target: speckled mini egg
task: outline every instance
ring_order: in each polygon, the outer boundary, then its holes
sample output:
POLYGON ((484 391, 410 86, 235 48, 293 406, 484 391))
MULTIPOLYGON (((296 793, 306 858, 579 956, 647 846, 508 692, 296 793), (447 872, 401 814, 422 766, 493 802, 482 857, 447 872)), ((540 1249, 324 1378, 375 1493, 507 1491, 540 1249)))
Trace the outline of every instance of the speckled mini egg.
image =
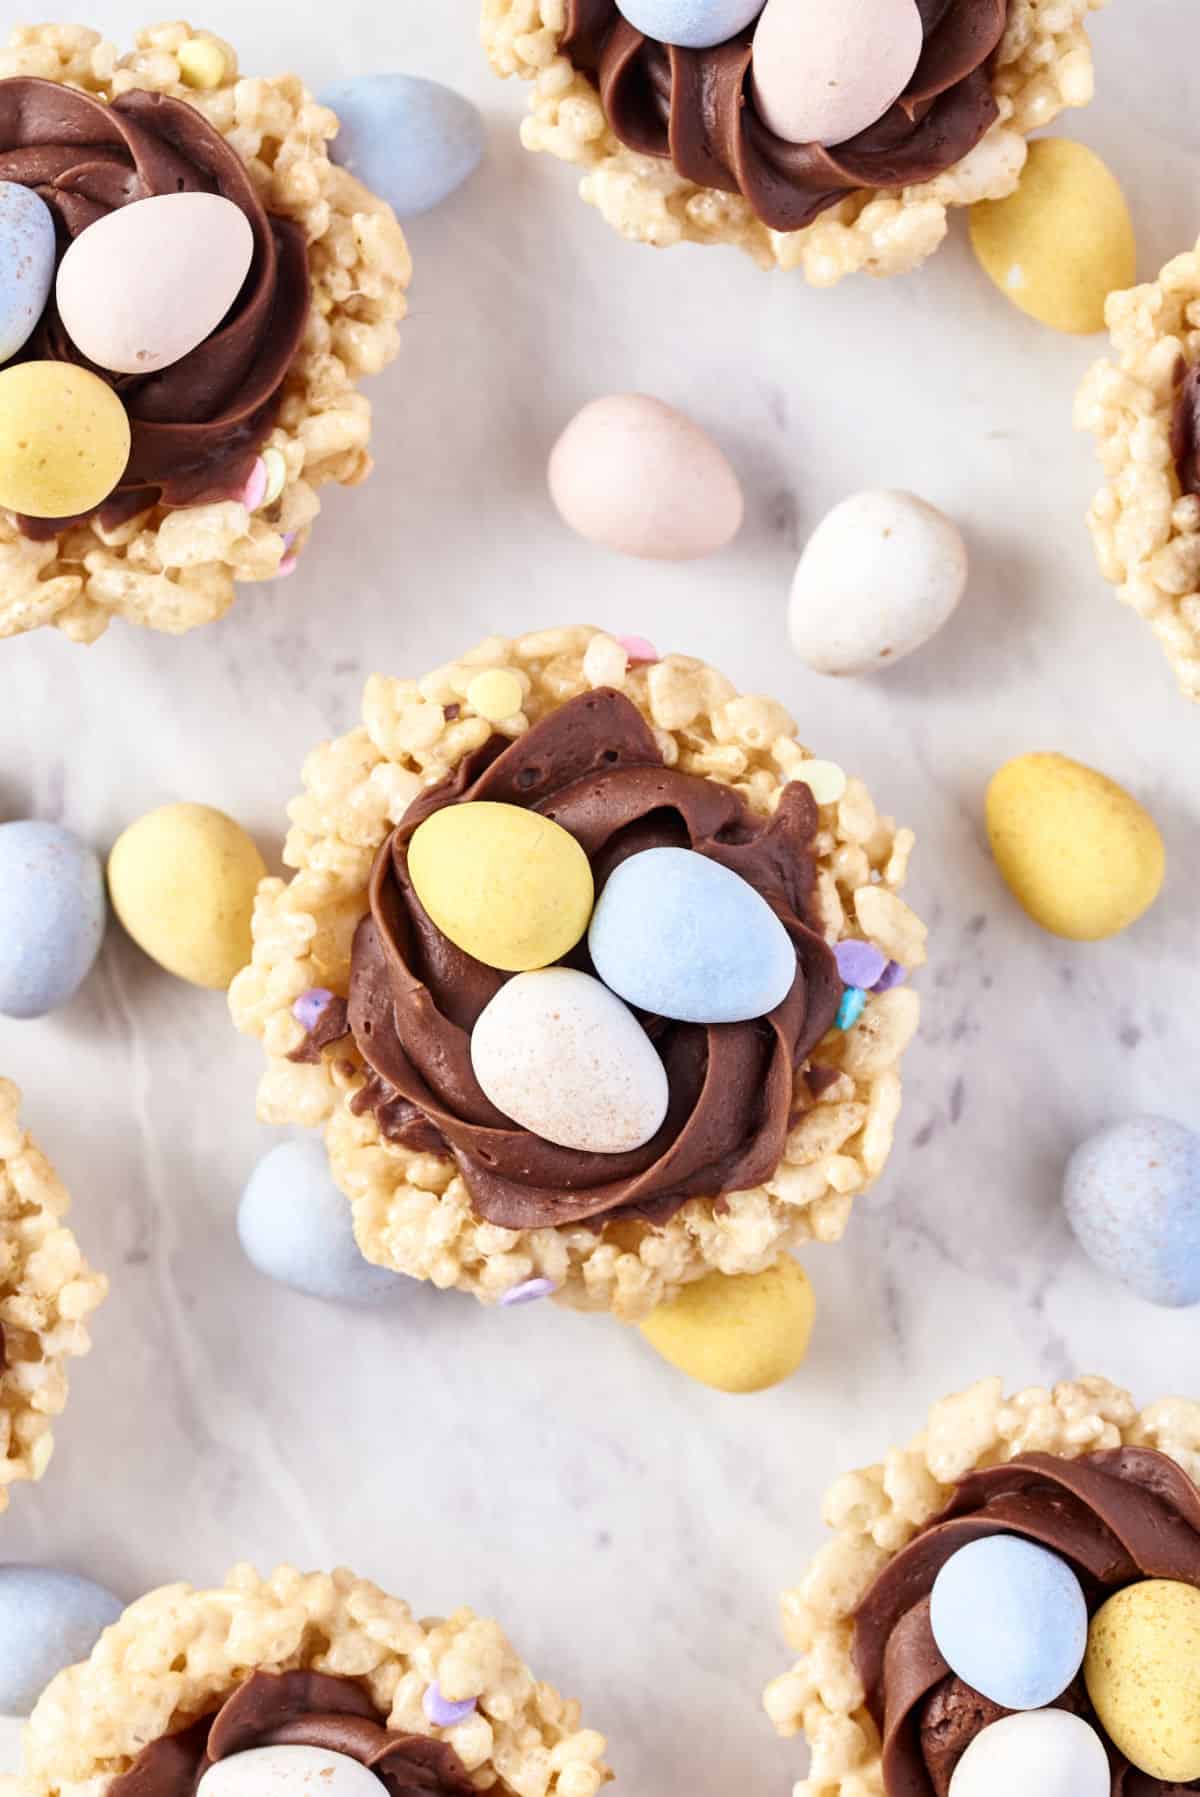
POLYGON ((528 971, 549 965, 568 953, 585 934, 591 914, 595 888, 587 856, 572 836, 558 824, 527 808, 484 801, 445 806, 420 824, 408 845, 408 872, 418 899, 433 922, 458 947, 486 965, 504 971, 528 971))
POLYGON ((1165 1117, 1140 1116, 1111 1125, 1084 1141, 1073 1153, 1064 1178, 1064 1204, 1069 1223, 1085 1252, 1102 1271, 1156 1306, 1183 1307, 1200 1303, 1200 1137, 1181 1124, 1165 1117))
POLYGON ((666 1117, 669 1095, 666 1071, 648 1036, 618 997, 590 975, 563 967, 518 975, 503 986, 477 1019, 471 1038, 472 1067, 479 1085, 492 1104, 521 1127, 558 1146, 599 1154, 618 1154, 640 1148, 656 1134, 666 1117))
POLYGON ((1046 930, 1069 939, 1090 941, 1111 937, 1135 922, 1158 897, 1166 871, 1163 841, 1151 817, 1127 791, 1101 773, 1058 753, 1031 753, 1010 761, 991 779, 986 802, 987 829, 998 869, 1024 910, 1046 930))
POLYGON ((953 615, 967 587, 968 556, 961 533, 947 516, 915 496, 901 491, 879 490, 856 494, 839 503, 820 523, 803 552, 792 585, 789 618, 790 640, 802 660, 817 673, 840 676, 868 674, 891 666, 929 641, 953 615))
POLYGON ((762 0, 618 0, 619 12, 638 30, 658 42, 690 49, 704 49, 723 44, 744 31, 756 20, 762 8, 762 0))
POLYGON ((132 432, 125 408, 115 391, 93 372, 62 361, 29 361, 0 369, 0 507, 39 519, 64 519, 91 511, 114 492, 128 464, 132 432))
POLYGON ((48 206, 34 190, 16 183, 0 181, 0 364, 7 362, 27 343, 43 313, 54 279, 57 253, 54 221, 48 206))
POLYGON ((646 395, 630 394, 597 399, 584 407, 567 427, 551 453, 548 476, 551 496, 565 523, 587 540, 625 555, 646 559, 685 560, 701 558, 729 544, 742 526, 744 503, 740 483, 726 456, 699 426, 673 407, 646 395))
POLYGON ((157 964, 189 983, 223 991, 252 955, 251 920, 256 888, 267 871, 256 846, 241 826, 220 811, 200 804, 178 803, 162 807, 129 826, 114 845, 108 864, 109 891, 118 918, 130 936, 157 964))
POLYGON ((124 1608, 119 1599, 92 1581, 49 1567, 0 1565, 0 1711, 12 1715, 28 1715, 45 1687, 61 1670, 87 1659, 104 1629, 116 1621, 124 1608))
POLYGON ((804 1268, 784 1254, 772 1267, 760 1273, 729 1276, 714 1272, 685 1287, 655 1310, 640 1328, 645 1339, 669 1364, 708 1387, 733 1394, 746 1394, 768 1389, 794 1374, 806 1357, 815 1320, 815 1298, 804 1268))
POLYGON ((755 33, 752 72, 754 94, 760 115, 771 130, 789 143, 831 145, 843 144, 883 117, 908 86, 924 47, 924 27, 915 0, 802 0, 767 0, 755 33))
POLYGON ((1047 1709, 1008 1716, 983 1729, 969 1744, 952 1775, 948 1797, 1111 1797, 1111 1772, 1105 1747, 1096 1731, 1082 1718, 1063 1710, 1047 1709))
POLYGON ((330 147, 330 158, 389 203, 402 220, 427 211, 442 203, 475 172, 487 145, 485 127, 478 109, 464 96, 432 80, 408 75, 382 73, 356 77, 323 87, 319 100, 338 115, 341 129, 330 147))
POLYGON ((257 1797, 378 1797, 383 1780, 361 1761, 329 1748, 297 1744, 279 1744, 249 1749, 217 1760, 204 1774, 196 1788, 198 1797, 257 1797))
POLYGON ((314 1138, 300 1138, 277 1145, 258 1162, 243 1192, 237 1215, 238 1237, 249 1261, 269 1279, 311 1296, 333 1302, 365 1305, 401 1295, 410 1284, 404 1277, 365 1260, 354 1238, 352 1206, 332 1178, 324 1145, 314 1138))
POLYGON ((87 976, 101 947, 107 918, 103 874, 98 856, 67 828, 50 822, 23 820, 0 825, 0 1013, 15 1018, 36 1018, 58 1009, 72 997, 87 976))
POLYGON ((955 1552, 938 1573, 931 1595, 930 1623, 938 1649, 954 1673, 975 1690, 1007 1710, 1036 1710, 1057 1700, 1077 1675, 1087 1646, 1088 1616, 1086 1601, 1077 1575, 1062 1557, 1016 1535, 997 1534, 968 1544, 955 1552))
POLYGON ((1200 1778, 1200 1591, 1190 1585, 1156 1578, 1127 1587, 1108 1600, 1092 1621, 1084 1672, 1089 1697, 1107 1734, 1135 1768, 1151 1777, 1181 1785, 1200 1778))

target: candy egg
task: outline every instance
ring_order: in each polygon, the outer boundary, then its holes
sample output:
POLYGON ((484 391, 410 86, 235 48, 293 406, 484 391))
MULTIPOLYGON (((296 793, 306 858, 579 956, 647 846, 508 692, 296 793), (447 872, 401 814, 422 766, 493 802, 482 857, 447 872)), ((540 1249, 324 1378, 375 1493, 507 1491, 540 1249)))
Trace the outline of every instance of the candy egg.
POLYGON ((267 871, 254 843, 242 828, 225 814, 204 805, 180 803, 163 806, 129 826, 114 845, 108 864, 109 893, 121 923, 146 954, 175 976, 202 987, 223 990, 252 955, 251 919, 255 890, 267 871))
POLYGON ((729 1276, 714 1272, 687 1286, 657 1308, 641 1326, 643 1337, 673 1366, 704 1385, 729 1393, 753 1393, 776 1385, 798 1370, 807 1353, 815 1318, 815 1301, 808 1277, 796 1261, 784 1254, 774 1265, 761 1273, 729 1276))
POLYGON ((1125 1588, 1108 1601, 1093 1619, 1084 1671, 1086 1686, 1098 1719, 1116 1746, 1138 1771, 1171 1784, 1184 1785, 1200 1777, 1200 1589, 1175 1581, 1149 1580, 1125 1588))
POLYGON ((55 1569, 32 1566, 0 1565, 0 1712, 28 1715, 47 1684, 62 1670, 87 1658, 104 1630, 118 1619, 124 1606, 114 1595, 92 1581, 55 1569))
POLYGON ((253 231, 243 209, 219 194, 185 192, 155 196, 112 211, 87 228, 71 243, 59 267, 55 297, 62 323, 78 349, 97 366, 120 374, 150 374, 181 360, 209 336, 230 311, 249 272, 254 254, 253 231))
POLYGON ((1108 294, 1131 287, 1136 279, 1136 242, 1131 217, 1120 186, 1105 164, 1087 146, 1060 138, 1043 138, 1033 142, 1017 190, 1005 199, 977 203, 970 211, 970 236, 975 255, 989 278, 1014 305, 1043 324, 1067 333, 1088 334, 1103 330, 1108 294))
POLYGON ((763 122, 788 143, 831 145, 843 144, 883 117, 909 85, 924 47, 924 27, 915 0, 841 0, 834 6, 827 0, 767 0, 755 33, 752 74, 754 95, 763 122))
POLYGON ((54 220, 49 208, 34 190, 13 182, 0 182, 0 364, 8 361, 27 343, 42 315, 53 283, 57 253, 54 220))
POLYGON ((644 395, 628 394, 599 399, 586 405, 569 424, 552 451, 548 473, 550 494, 565 523, 587 540, 631 557, 683 561, 708 555, 730 543, 741 527, 745 507, 739 480, 724 454, 698 425, 666 403, 644 395))
POLYGON ((783 1002, 796 979, 797 953, 785 928, 760 894, 732 870, 692 850, 663 846, 636 854, 619 865, 609 879, 593 914, 587 942, 597 974, 614 991, 635 1008, 669 1019, 701 1023, 731 1023, 761 1017, 783 1002))
POLYGON ((1116 934, 1135 922, 1159 896, 1165 873, 1165 849, 1155 822, 1128 792, 1097 771, 1057 753, 1032 753, 1009 761, 992 779, 987 793, 986 818, 991 847, 1000 873, 1025 911, 1047 931, 1073 940, 1099 940, 1116 934))
POLYGON ((754 22, 762 8, 762 0, 619 0, 618 10, 635 28, 658 42, 690 49, 704 49, 723 44, 744 31, 754 22))
POLYGON ((1095 1134, 1074 1150, 1064 1180, 1064 1201, 1068 1221, 1085 1252, 1101 1270, 1151 1303, 1172 1308, 1200 1304, 1200 1136, 1166 1117, 1142 1116, 1117 1123, 1095 1134))
POLYGON ((789 619, 790 640, 803 661, 818 673, 843 676, 870 673, 896 663, 929 641, 954 613, 967 587, 968 556, 961 533, 948 517, 912 494, 882 489, 859 493, 839 503, 820 523, 803 552, 792 585, 789 619))
POLYGON ((130 422, 118 395, 96 374, 64 362, 33 361, 0 370, 0 507, 40 519, 68 518, 91 511, 113 492, 128 464, 131 442, 130 422))
POLYGON ((519 975, 505 984, 478 1017, 471 1039, 472 1066, 480 1086, 493 1104, 516 1123, 553 1144, 585 1152, 615 1154, 638 1149, 656 1135, 666 1115, 669 1096, 666 1071, 648 1036, 620 1000, 592 976, 563 967, 519 975))
POLYGON ((952 1774, 948 1797, 1011 1797, 1022 1792, 1038 1797, 1110 1797, 1112 1781, 1108 1757, 1098 1733, 1080 1717, 1063 1710, 1046 1709, 1006 1717, 983 1729, 970 1743, 952 1774))
POLYGON ((249 1261, 266 1277, 311 1296, 335 1302, 355 1304, 371 1303, 402 1293, 409 1283, 403 1276, 365 1261, 354 1237, 351 1205, 332 1179, 325 1149, 319 1140, 300 1138, 277 1145, 258 1162, 243 1192, 237 1215, 238 1236, 249 1261))
POLYGON ((979 1693, 1007 1710, 1035 1710, 1051 1703, 1067 1689, 1082 1665, 1088 1637, 1088 1609, 1079 1579, 1066 1560, 1018 1536, 1000 1534, 978 1540, 959 1549, 939 1571, 931 1595, 930 1622, 936 1645, 953 1672, 979 1693))
POLYGON ((196 1788, 197 1797, 265 1797, 378 1797, 383 1780, 359 1760, 325 1747, 296 1744, 279 1744, 248 1749, 217 1760, 205 1771, 196 1788))
POLYGON ((464 96, 432 80, 400 74, 373 74, 326 86, 319 99, 339 116, 340 130, 329 151, 332 159, 390 204, 401 219, 429 211, 444 201, 476 171, 485 150, 486 134, 481 114, 464 96))
POLYGON ((0 825, 0 1013, 15 1018, 36 1018, 58 1009, 74 995, 93 965, 103 940, 106 917, 103 871, 97 855, 73 833, 60 825, 38 821, 18 821, 0 825))
POLYGON ((506 971, 528 971, 549 965, 571 951, 587 928, 595 893, 587 854, 565 829, 537 813, 515 806, 488 802, 470 802, 437 810, 416 829, 408 848, 408 869, 417 897, 433 922, 454 944, 486 965, 506 971))

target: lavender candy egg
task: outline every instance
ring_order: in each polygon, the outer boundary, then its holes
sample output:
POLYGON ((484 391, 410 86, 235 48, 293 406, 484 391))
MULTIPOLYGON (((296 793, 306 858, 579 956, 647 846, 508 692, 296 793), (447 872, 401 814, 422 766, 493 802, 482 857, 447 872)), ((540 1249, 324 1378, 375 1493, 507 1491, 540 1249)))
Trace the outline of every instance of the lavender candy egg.
POLYGON ((1112 1125, 1089 1138, 1074 1151, 1065 1174, 1063 1193, 1067 1220, 1087 1255, 1104 1273, 1150 1303, 1177 1309, 1200 1303, 1200 1136, 1181 1124, 1165 1117, 1140 1116, 1112 1125))
POLYGON ((0 1567, 0 1712, 11 1715, 28 1715, 45 1687, 61 1670, 87 1659, 104 1629, 116 1621, 125 1607, 118 1598, 94 1582, 57 1569, 9 1564, 0 1567))
POLYGON ((785 142, 831 146, 846 143, 883 117, 910 84, 924 47, 924 28, 915 0, 774 0, 767 0, 755 34, 752 77, 760 117, 785 142))
POLYGON ((55 227, 49 208, 35 191, 16 183, 0 182, 0 364, 6 363, 24 347, 42 317, 54 280, 57 258, 55 227))
POLYGON ((330 147, 331 159, 388 202, 401 220, 429 211, 444 201, 476 171, 485 150, 486 134, 481 114, 467 98, 435 81, 401 74, 372 74, 329 85, 320 94, 321 103, 339 115, 340 132, 330 147))
POLYGON ((265 1276, 302 1293, 328 1301, 362 1305, 388 1300, 409 1285, 405 1277, 366 1261, 355 1242, 351 1206, 333 1180, 321 1141, 300 1138, 279 1145, 259 1160, 243 1192, 237 1215, 238 1235, 247 1258, 265 1276))
POLYGON ((19 1019, 42 1017, 68 1003, 91 970, 102 944, 106 920, 104 878, 99 859, 90 847, 62 825, 35 820, 19 820, 0 825, 0 1014, 19 1019))
POLYGON ((691 49, 704 49, 723 44, 746 30, 762 11, 762 0, 618 0, 618 9, 628 22, 647 36, 665 44, 691 49))

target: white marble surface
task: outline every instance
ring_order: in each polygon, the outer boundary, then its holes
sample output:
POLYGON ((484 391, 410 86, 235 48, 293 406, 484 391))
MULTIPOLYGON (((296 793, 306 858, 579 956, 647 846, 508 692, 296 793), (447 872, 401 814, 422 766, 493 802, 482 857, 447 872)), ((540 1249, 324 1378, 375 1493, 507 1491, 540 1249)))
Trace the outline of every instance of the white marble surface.
MULTIPOLYGON (((653 253, 622 244, 575 198, 572 172, 518 148, 522 90, 492 82, 475 45, 473 0, 285 9, 274 0, 210 0, 205 22, 240 42, 246 69, 294 64, 309 78, 396 65, 465 87, 488 110, 491 159, 470 188, 410 232, 418 270, 400 365, 376 384, 378 475, 358 494, 332 496, 314 547, 291 583, 247 592, 225 622, 179 642, 118 627, 90 650, 48 635, 0 646, 0 816, 55 816, 105 847, 127 820, 173 797, 208 800, 242 817, 273 856, 305 749, 351 724, 366 673, 422 671, 488 632, 588 619, 699 653, 793 706, 808 741, 868 777, 881 800, 920 831, 912 897, 934 926, 925 1031, 909 1058, 907 1102, 892 1169, 839 1248, 809 1256, 823 1314, 807 1371, 758 1400, 726 1400, 681 1380, 615 1324, 536 1309, 496 1315, 416 1287, 390 1316, 349 1316, 263 1284, 241 1259, 231 1223, 242 1179, 274 1137, 252 1117, 258 1048, 232 1034, 220 999, 172 983, 112 930, 97 974, 67 1013, 32 1025, 0 1021, 0 1066, 25 1088, 28 1118, 75 1191, 77 1229, 114 1282, 42 1487, 18 1492, 3 1525, 4 1555, 84 1570, 130 1596, 163 1579, 215 1579, 234 1559, 352 1564, 431 1611, 465 1601, 502 1616, 538 1671, 581 1696, 630 1792, 784 1791, 804 1763, 797 1744, 777 1744, 759 1709, 759 1687, 784 1661, 774 1602, 820 1538, 819 1493, 841 1469, 876 1455, 945 1389, 998 1370, 1016 1385, 1101 1368, 1149 1396, 1195 1382, 1196 1317, 1160 1314, 1113 1293, 1078 1258, 1057 1209, 1058 1170, 1077 1136, 1118 1113, 1151 1107, 1196 1120, 1199 715, 1179 695, 1151 637, 1099 581, 1081 518, 1094 481, 1090 444, 1071 435, 1071 394, 1098 344, 1054 338, 1009 309, 976 272, 961 233, 920 277, 817 294, 720 251, 653 253), (870 484, 907 484, 961 518, 970 534, 975 570, 968 602, 939 642, 877 684, 826 684, 788 655, 785 592, 798 541, 839 495, 870 484), (541 475, 548 444, 578 403, 600 392, 642 388, 688 406, 728 445, 749 489, 748 528, 735 548, 705 565, 673 570, 614 561, 569 538, 550 511, 541 475), (1170 884, 1157 910, 1125 940, 1075 948, 1043 936, 1015 910, 989 864, 980 817, 985 779, 1011 753, 1053 746, 1108 769, 1149 801, 1169 840, 1170 884)), ((1134 202, 1147 276, 1200 225, 1200 75, 1193 0, 1118 0, 1094 24, 1102 98, 1067 125, 1109 158, 1134 202)), ((139 0, 106 0, 99 23, 120 37, 139 22, 139 0)))

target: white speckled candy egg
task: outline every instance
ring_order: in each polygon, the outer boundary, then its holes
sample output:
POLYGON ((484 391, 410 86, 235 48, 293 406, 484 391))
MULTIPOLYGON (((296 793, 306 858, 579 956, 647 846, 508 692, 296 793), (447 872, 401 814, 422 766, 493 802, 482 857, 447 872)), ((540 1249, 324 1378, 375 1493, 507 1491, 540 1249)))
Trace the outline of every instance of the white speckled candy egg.
POLYGON ((951 618, 966 589, 969 562, 963 537, 951 520, 921 499, 902 491, 878 490, 856 494, 839 503, 820 523, 803 552, 792 586, 789 622, 792 644, 804 662, 818 673, 842 676, 872 673, 899 661, 926 643, 951 618))
POLYGON ((285 1744, 250 1749, 216 1761, 205 1773, 197 1788, 197 1797, 287 1797, 380 1797, 380 1779, 366 1766, 344 1754, 321 1747, 285 1744))
POLYGON ((630 394, 601 398, 585 406, 567 427, 550 454, 548 487, 563 521, 586 539, 626 555, 647 559, 686 560, 705 556, 729 544, 741 526, 745 505, 739 480, 724 454, 698 425, 668 404, 646 395, 630 394))
POLYGON ((74 343, 96 366, 118 373, 149 374, 181 360, 216 329, 235 302, 253 261, 254 241, 250 223, 238 205, 219 195, 194 192, 156 196, 115 210, 85 230, 72 244, 60 263, 56 292, 61 320, 74 343))
POLYGON ((957 1765, 951 1781, 949 1797, 1013 1797, 1020 1792, 1032 1797, 1110 1797, 1111 1776, 1107 1755, 1099 1735, 1084 1719, 1065 1711, 1052 1709, 1013 1715, 991 1724, 975 1737, 957 1765))
POLYGON ((908 86, 920 60, 925 34, 916 0, 767 0, 755 34, 752 73, 754 93, 760 115, 772 131, 788 142, 832 146, 847 142, 883 117, 908 86))
POLYGON ((48 207, 36 192, 17 183, 0 182, 0 364, 9 361, 28 341, 43 312, 53 282, 57 254, 54 222, 48 207))
POLYGON ((648 1036, 621 1000, 590 975, 561 967, 517 975, 503 986, 477 1020, 470 1044, 475 1077, 489 1100, 516 1123, 553 1144, 585 1152, 617 1154, 639 1148, 656 1134, 666 1115, 669 1091, 665 1069, 648 1036))
POLYGON ((690 49, 710 48, 727 42, 752 24, 761 10, 762 0, 618 0, 618 9, 633 26, 651 38, 663 43, 690 49))

